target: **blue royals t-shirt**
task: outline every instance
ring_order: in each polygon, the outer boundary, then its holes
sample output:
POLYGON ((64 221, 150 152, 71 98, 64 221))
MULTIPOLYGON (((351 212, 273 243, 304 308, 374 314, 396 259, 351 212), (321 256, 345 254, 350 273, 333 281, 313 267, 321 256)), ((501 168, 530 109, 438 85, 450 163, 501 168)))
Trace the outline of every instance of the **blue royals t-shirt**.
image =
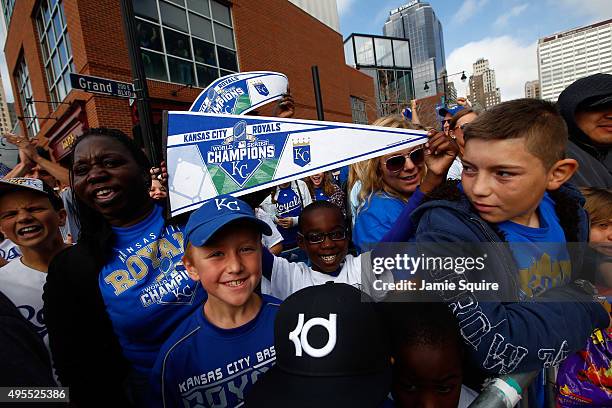
POLYGON ((509 221, 497 224, 499 228, 505 233, 515 260, 519 269, 519 280, 523 297, 531 297, 540 294, 549 289, 560 286, 570 281, 571 273, 571 261, 566 245, 566 239, 555 210, 555 203, 546 192, 538 209, 540 227, 536 229, 509 221))
POLYGON ((183 248, 183 226, 166 225, 160 205, 155 207, 151 214, 138 224, 125 228, 113 228, 116 239, 113 251, 113 260, 102 268, 99 278, 99 284, 104 302, 124 354, 135 370, 142 373, 148 374, 153 366, 159 349, 180 323, 204 302, 206 294, 200 283, 192 280, 182 264, 183 248))
MULTIPOLYGON (((289 187, 279 189, 276 205, 277 213, 277 218, 299 217, 303 209, 303 204, 301 199, 297 192, 289 186, 289 187)), ((297 243, 297 237, 298 227, 296 226, 288 228, 279 227, 277 228, 283 237, 283 245, 289 248, 297 243)))
POLYGON ((276 357, 274 346, 274 322, 281 300, 262 294, 262 305, 258 315, 252 320, 244 325, 234 329, 221 329, 211 324, 204 315, 202 306, 192 314, 174 333, 161 349, 153 370, 151 380, 153 392, 152 403, 165 408, 174 407, 202 407, 219 408, 240 406, 246 395, 256 381, 274 364, 276 357))
POLYGON ((314 199, 316 201, 329 201, 330 199, 324 192, 323 188, 319 187, 314 189, 315 196, 314 199))

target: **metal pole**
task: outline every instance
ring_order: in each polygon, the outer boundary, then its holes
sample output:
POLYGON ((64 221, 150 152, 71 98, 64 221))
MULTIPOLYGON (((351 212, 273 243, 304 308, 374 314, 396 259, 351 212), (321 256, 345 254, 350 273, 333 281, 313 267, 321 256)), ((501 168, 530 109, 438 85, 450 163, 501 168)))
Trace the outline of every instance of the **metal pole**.
POLYGON ((132 70, 132 74, 134 86, 136 93, 136 101, 140 124, 140 128, 144 143, 145 151, 153 165, 157 165, 159 157, 154 139, 154 136, 147 83, 139 42, 137 37, 132 0, 121 0, 121 8, 126 38, 126 43, 132 70))
POLYGON ((318 70, 318 66, 314 65, 311 67, 312 73, 314 89, 317 114, 318 120, 323 121, 324 119, 324 114, 322 98, 320 86, 319 74, 318 70))
POLYGON ((446 83, 447 77, 444 73, 442 76, 443 82, 444 101, 444 106, 448 106, 447 91, 447 85, 446 83))

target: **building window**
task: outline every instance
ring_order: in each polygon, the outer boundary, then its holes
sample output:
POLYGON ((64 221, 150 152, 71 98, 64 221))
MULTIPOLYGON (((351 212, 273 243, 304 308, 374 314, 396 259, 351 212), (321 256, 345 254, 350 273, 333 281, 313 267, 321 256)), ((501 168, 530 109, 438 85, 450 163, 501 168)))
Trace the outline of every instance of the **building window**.
POLYGON ((191 84, 204 88, 217 78, 238 71, 237 55, 230 8, 213 0, 132 0, 137 21, 136 26, 147 78, 185 84, 191 84))
POLYGON ((352 117, 353 123, 362 124, 368 124, 365 100, 352 96, 350 96, 351 102, 352 117))
POLYGON ((23 56, 17 66, 15 77, 23 113, 23 117, 26 127, 26 134, 31 137, 35 136, 40 130, 37 116, 35 106, 32 100, 32 89, 29 77, 29 72, 23 56))
POLYGON ((15 0, 2 0, 2 6, 4 17, 6 24, 7 30, 10 23, 10 21, 15 3, 15 0))
POLYGON ((71 89, 69 73, 74 71, 72 52, 62 3, 56 0, 41 0, 39 13, 36 18, 45 69, 49 91, 50 100, 54 111, 58 105, 56 102, 62 102, 71 89))

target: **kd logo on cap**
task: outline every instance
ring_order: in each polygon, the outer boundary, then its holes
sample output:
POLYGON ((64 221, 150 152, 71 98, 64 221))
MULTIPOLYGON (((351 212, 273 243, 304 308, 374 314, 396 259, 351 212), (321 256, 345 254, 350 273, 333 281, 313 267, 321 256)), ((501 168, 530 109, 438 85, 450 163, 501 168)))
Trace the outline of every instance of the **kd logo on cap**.
POLYGON ((217 210, 221 211, 223 206, 229 210, 234 211, 240 211, 240 207, 238 203, 238 201, 234 201, 226 202, 228 198, 223 198, 221 199, 215 199, 216 207, 217 205, 217 210))
POLYGON ((304 324, 304 314, 300 313, 298 317, 297 327, 289 334, 289 338, 294 344, 296 351, 296 357, 302 357, 302 350, 311 357, 316 358, 321 358, 326 356, 332 352, 336 344, 337 338, 336 324, 337 318, 337 314, 330 314, 328 320, 320 317, 310 319, 304 324), (321 348, 315 348, 310 345, 308 341, 308 333, 311 328, 318 325, 326 328, 328 335, 328 342, 321 348))

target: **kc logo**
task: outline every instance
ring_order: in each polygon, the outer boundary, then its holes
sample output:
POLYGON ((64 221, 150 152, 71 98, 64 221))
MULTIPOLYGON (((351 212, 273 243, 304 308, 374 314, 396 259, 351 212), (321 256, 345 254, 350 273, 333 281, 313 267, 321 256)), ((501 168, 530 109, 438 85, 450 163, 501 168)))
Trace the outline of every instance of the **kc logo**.
POLYGON ((228 198, 219 199, 215 198, 215 202, 217 209, 217 210, 221 211, 223 207, 229 209, 227 210, 235 211, 239 211, 240 209, 239 205, 237 201, 232 201, 226 202, 228 198))
POLYGON ((296 351, 296 357, 302 357, 302 350, 311 357, 317 358, 321 358, 326 356, 332 352, 337 342, 337 335, 336 328, 337 314, 330 314, 328 320, 320 317, 310 319, 304 324, 304 314, 300 313, 298 317, 297 327, 289 334, 289 338, 294 344, 296 351), (308 341, 308 333, 311 328, 318 325, 324 327, 328 333, 328 342, 321 348, 315 348, 310 345, 308 341))
POLYGON ((294 163, 301 167, 303 167, 310 163, 311 159, 311 153, 309 140, 298 140, 293 142, 293 159, 294 163))

